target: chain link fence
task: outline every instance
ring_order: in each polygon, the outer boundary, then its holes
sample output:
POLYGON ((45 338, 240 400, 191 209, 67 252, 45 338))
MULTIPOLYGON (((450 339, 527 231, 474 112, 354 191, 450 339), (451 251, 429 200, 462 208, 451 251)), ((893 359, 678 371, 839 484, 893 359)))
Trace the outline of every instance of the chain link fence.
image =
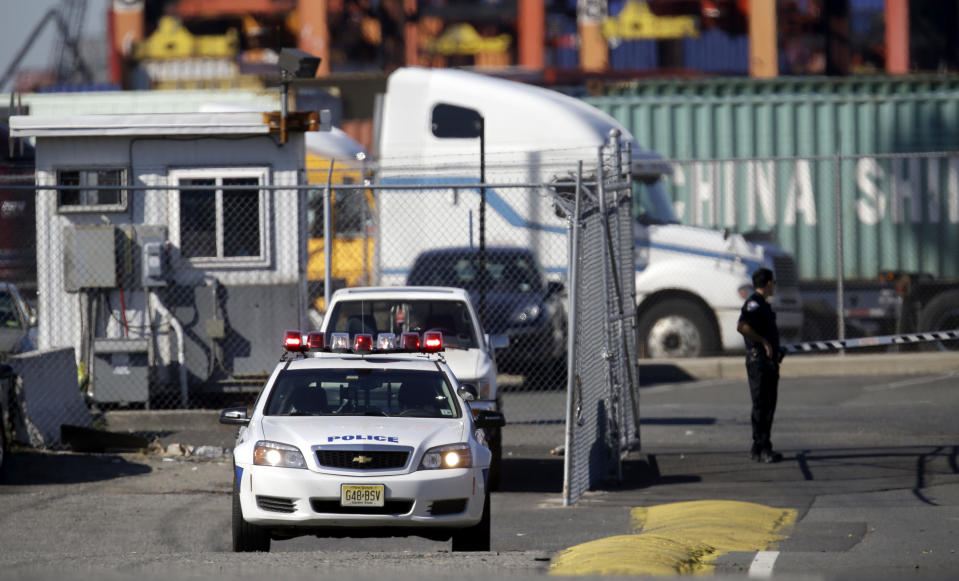
POLYGON ((621 479, 621 458, 629 450, 639 447, 639 369, 637 362, 636 300, 634 283, 632 186, 629 173, 630 153, 620 149, 620 142, 613 140, 600 154, 596 175, 584 176, 581 168, 571 189, 560 188, 563 210, 570 217, 572 228, 569 242, 571 331, 569 338, 570 373, 568 380, 565 450, 564 504, 575 503, 585 492, 601 482, 621 479))
MULTIPOLYGON (((328 293, 342 286, 416 284, 463 286, 473 293, 488 332, 510 335, 510 347, 499 355, 500 387, 508 422, 505 445, 567 450, 572 492, 616 474, 618 453, 637 443, 637 418, 633 278, 633 218, 650 223, 675 221, 744 235, 748 240, 779 246, 792 255, 776 264, 780 285, 799 288, 804 306, 802 340, 959 328, 959 272, 950 251, 959 241, 959 153, 678 161, 665 181, 672 207, 650 208, 628 195, 622 165, 596 163, 597 152, 586 152, 584 171, 566 156, 540 159, 539 174, 496 171, 510 160, 489 158, 485 177, 476 161, 437 160, 435 175, 413 180, 402 166, 368 184, 364 166, 344 162, 295 173, 252 164, 221 168, 123 168, 63 168, 41 179, 35 197, 36 286, 26 292, 38 325, 32 327, 29 307, 4 331, 29 339, 42 353, 70 348, 76 366, 56 380, 79 394, 78 416, 91 407, 205 408, 250 401, 276 362, 286 328, 318 328, 328 293), (566 356, 571 336, 579 359, 570 363, 566 356), (439 249, 449 251, 440 261, 425 253, 439 249), (529 177, 546 174, 560 177, 545 183, 529 177), (600 442, 586 451, 577 446, 600 442)), ((16 371, 52 365, 43 357, 19 355, 7 350, 16 371)), ((64 391, 38 390, 33 401, 62 401, 64 391)), ((2 208, 21 207, 6 192, 2 208)))
MULTIPOLYGON (((507 334, 511 345, 497 354, 501 391, 515 443, 544 451, 564 445, 568 334, 568 233, 573 221, 557 201, 555 184, 514 180, 497 183, 438 177, 415 183, 396 179, 375 185, 366 183, 362 166, 340 163, 294 175, 256 166, 201 168, 138 167, 134 176, 129 168, 65 168, 38 174, 36 193, 36 290, 30 299, 38 320, 31 332, 37 352, 8 355, 20 380, 23 419, 40 400, 62 401, 64 391, 24 386, 31 370, 59 364, 66 348, 74 364, 57 376, 59 386, 73 385, 68 417, 59 414, 44 435, 23 440, 35 445, 57 445, 59 424, 90 425, 89 409, 214 407, 251 401, 279 358, 284 330, 318 328, 329 292, 341 287, 374 284, 452 285, 467 288, 475 298, 487 332, 507 334), (451 252, 443 261, 430 262, 428 252, 439 249, 451 252), (46 354, 58 352, 57 364, 46 354)), ((575 176, 577 166, 563 165, 559 175, 575 176)), ((457 170, 461 174, 475 173, 475 163, 457 170)))

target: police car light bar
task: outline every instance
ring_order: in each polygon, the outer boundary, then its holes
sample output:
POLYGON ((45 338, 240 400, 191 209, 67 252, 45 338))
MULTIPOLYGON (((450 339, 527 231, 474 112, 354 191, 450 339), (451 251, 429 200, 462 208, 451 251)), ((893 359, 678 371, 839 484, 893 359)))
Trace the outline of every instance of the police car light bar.
POLYGON ((297 330, 289 330, 285 332, 284 347, 287 351, 294 352, 301 352, 305 350, 305 347, 301 333, 297 330))
POLYGON ((428 331, 424 333, 423 348, 424 352, 433 353, 443 350, 443 336, 441 332, 437 331, 428 331))
POLYGON ((286 351, 294 353, 304 353, 310 351, 318 351, 342 353, 372 353, 376 354, 391 353, 433 353, 444 351, 443 333, 439 331, 429 331, 424 333, 422 337, 417 332, 403 332, 398 342, 395 333, 379 333, 374 344, 372 334, 365 333, 355 334, 351 343, 349 334, 344 332, 326 333, 313 331, 308 333, 305 338, 301 332, 296 330, 290 330, 285 333, 284 346, 286 351))
POLYGON ((354 335, 353 350, 355 352, 368 352, 372 350, 373 344, 373 339, 371 334, 361 334, 363 333, 354 335))
POLYGON ((420 348, 420 337, 418 333, 412 332, 404 332, 401 336, 401 343, 400 348, 417 352, 420 348))
POLYGON ((314 331, 309 333, 308 332, 306 344, 307 349, 312 350, 321 350, 325 348, 325 334, 321 332, 314 331))

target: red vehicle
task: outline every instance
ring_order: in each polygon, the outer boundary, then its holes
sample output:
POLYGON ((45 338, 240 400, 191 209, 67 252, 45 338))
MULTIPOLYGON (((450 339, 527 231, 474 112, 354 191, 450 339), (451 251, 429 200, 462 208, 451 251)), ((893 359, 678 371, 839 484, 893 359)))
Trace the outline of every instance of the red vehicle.
POLYGON ((0 280, 14 283, 24 290, 36 289, 36 261, 35 190, 26 188, 11 188, 10 185, 34 185, 34 149, 30 144, 19 140, 11 144, 9 140, 9 129, 6 124, 0 123, 0 132, 2 139, 0 158, 0 280))

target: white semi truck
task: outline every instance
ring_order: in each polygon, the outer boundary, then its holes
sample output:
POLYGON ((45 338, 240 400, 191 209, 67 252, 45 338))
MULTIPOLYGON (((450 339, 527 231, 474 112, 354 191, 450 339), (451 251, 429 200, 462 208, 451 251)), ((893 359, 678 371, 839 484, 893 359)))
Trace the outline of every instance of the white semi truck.
POLYGON ((395 185, 399 188, 379 190, 377 202, 378 227, 377 266, 381 284, 403 284, 418 253, 433 247, 478 245, 480 221, 480 188, 433 188, 428 184, 488 184, 483 218, 486 244, 532 247, 548 276, 562 281, 567 265, 567 220, 558 216, 545 189, 536 185, 571 179, 582 160, 586 172, 595 175, 599 149, 615 130, 631 148, 634 189, 636 277, 640 355, 651 358, 689 357, 741 350, 744 343, 734 328, 745 296, 751 291, 751 273, 762 265, 774 269, 779 283, 774 305, 784 340, 798 338, 802 325, 802 313, 792 257, 772 245, 749 242, 738 234, 680 225, 665 191, 663 182, 670 179, 671 165, 656 154, 642 150, 628 130, 606 114, 581 101, 550 90, 467 71, 444 69, 400 68, 389 77, 378 118, 376 153, 379 185, 395 185), (464 113, 468 122, 481 118, 482 137, 438 137, 433 122, 437 105, 452 105, 445 110, 464 113))

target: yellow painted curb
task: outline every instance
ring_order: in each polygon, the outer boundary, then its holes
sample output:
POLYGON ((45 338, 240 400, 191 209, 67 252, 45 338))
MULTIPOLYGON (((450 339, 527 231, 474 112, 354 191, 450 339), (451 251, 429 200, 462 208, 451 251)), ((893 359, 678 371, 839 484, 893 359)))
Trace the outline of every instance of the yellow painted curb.
POLYGON ((550 570, 551 575, 633 575, 668 576, 712 573, 716 559, 722 554, 733 551, 761 551, 782 540, 795 522, 796 511, 737 501, 706 500, 661 505, 645 508, 636 508, 631 511, 631 526, 633 534, 610 537, 577 545, 561 551, 553 561, 550 570))

